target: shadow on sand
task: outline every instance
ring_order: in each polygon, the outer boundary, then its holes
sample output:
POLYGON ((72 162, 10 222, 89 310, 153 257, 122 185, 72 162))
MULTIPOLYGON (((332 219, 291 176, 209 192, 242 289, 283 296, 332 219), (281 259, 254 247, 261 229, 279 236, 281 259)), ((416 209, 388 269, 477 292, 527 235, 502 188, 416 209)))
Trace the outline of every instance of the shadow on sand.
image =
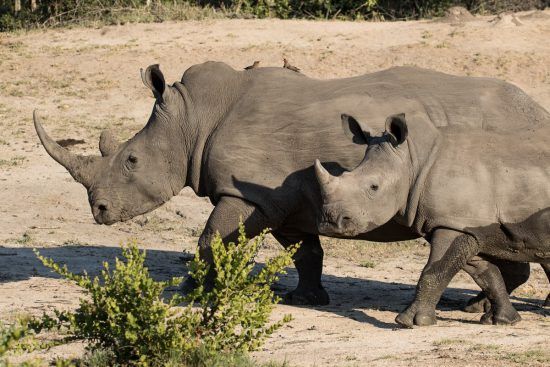
MULTIPOLYGON (((395 328, 397 324, 384 322, 368 315, 368 310, 378 310, 396 312, 402 311, 414 297, 415 285, 349 277, 341 277, 331 274, 324 274, 323 283, 331 297, 331 304, 327 306, 319 306, 314 308, 320 311, 332 313, 358 321, 368 323, 379 328, 395 328)), ((51 258, 58 263, 67 265, 71 272, 80 273, 85 270, 92 276, 97 275, 102 268, 102 263, 106 261, 113 265, 115 257, 121 257, 120 247, 84 246, 69 245, 61 247, 47 248, 37 248, 43 256, 51 258)), ((59 278, 59 276, 42 265, 30 248, 0 248, 0 284, 28 279, 32 277, 42 277, 59 278)), ((166 280, 172 277, 185 276, 187 272, 182 252, 155 250, 148 249, 147 252, 146 265, 149 269, 151 276, 157 280, 166 280)), ((447 288, 437 308, 444 310, 460 309, 467 300, 476 294, 475 290, 456 288, 447 288)), ((297 283, 297 272, 292 267, 273 289, 281 295, 293 289, 297 283)), ((545 310, 540 307, 542 300, 512 297, 518 310, 546 314, 545 310)))

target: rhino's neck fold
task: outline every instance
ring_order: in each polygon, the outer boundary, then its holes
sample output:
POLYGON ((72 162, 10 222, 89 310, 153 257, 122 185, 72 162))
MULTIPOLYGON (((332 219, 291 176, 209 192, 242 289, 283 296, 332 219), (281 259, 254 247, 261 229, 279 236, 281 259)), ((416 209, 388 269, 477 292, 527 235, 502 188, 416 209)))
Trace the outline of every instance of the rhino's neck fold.
POLYGON ((193 172, 200 172, 200 159, 197 163, 195 152, 197 147, 198 133, 198 124, 196 118, 195 106, 191 97, 188 91, 182 83, 177 82, 173 84, 182 97, 184 113, 182 119, 181 127, 183 139, 183 144, 186 150, 185 154, 186 164, 186 169, 185 176, 183 180, 183 187, 190 186, 198 195, 198 180, 194 179, 193 172))
MULTIPOLYGON (((440 140, 436 136, 431 147, 428 151, 428 154, 424 156, 419 156, 417 148, 411 138, 407 138, 409 150, 411 171, 410 176, 410 188, 408 194, 406 205, 404 207, 395 218, 397 222, 411 228, 415 221, 421 194, 422 194, 426 179, 436 159, 437 153, 441 145, 440 140)), ((416 228, 414 230, 418 231, 422 229, 416 228)))
POLYGON ((187 150, 187 169, 185 181, 185 186, 191 187, 198 196, 205 196, 209 193, 206 184, 208 180, 205 165, 207 161, 208 147, 217 128, 226 119, 234 105, 240 99, 243 80, 238 72, 232 69, 226 70, 220 80, 214 80, 209 83, 193 78, 186 79, 185 74, 182 83, 177 82, 173 85, 182 95, 185 111, 182 129, 187 150))

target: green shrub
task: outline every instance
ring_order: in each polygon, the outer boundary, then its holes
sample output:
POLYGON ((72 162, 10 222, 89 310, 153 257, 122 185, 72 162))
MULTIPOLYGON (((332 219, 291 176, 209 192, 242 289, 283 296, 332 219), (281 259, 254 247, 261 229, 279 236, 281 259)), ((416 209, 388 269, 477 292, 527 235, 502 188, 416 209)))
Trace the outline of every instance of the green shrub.
MULTIPOLYGON (((55 315, 23 321, 9 329, 3 338, 1 352, 11 348, 26 335, 37 334, 44 330, 57 329, 65 335, 65 341, 80 340, 87 342, 89 352, 85 359, 87 365, 97 365, 108 358, 111 364, 144 366, 187 365, 192 366, 211 365, 218 360, 235 360, 245 367, 246 352, 257 349, 269 335, 291 319, 288 314, 278 321, 270 324, 268 319, 275 303, 279 301, 270 288, 286 266, 290 265, 297 245, 268 260, 260 271, 254 272, 254 260, 265 237, 266 231, 252 240, 248 239, 241 223, 237 243, 224 244, 219 234, 211 241, 215 271, 214 288, 210 293, 205 290, 209 266, 196 256, 190 267, 190 274, 199 286, 191 293, 184 296, 175 294, 163 301, 163 295, 168 288, 181 284, 182 278, 174 278, 165 282, 153 280, 144 264, 146 253, 139 250, 134 242, 122 248, 123 261, 117 258, 113 270, 106 261, 99 277, 90 278, 86 273, 82 275, 70 272, 66 266, 62 266, 36 252, 37 256, 45 266, 81 287, 85 296, 75 311, 55 311, 55 315)), ((70 362, 58 360, 58 364, 70 362)))
POLYGON ((30 0, 22 0, 22 10, 16 13, 13 8, 14 0, 0 0, 0 31, 24 28, 73 24, 116 24, 128 22, 161 22, 167 20, 201 19, 205 17, 234 16, 241 16, 291 18, 317 18, 370 19, 392 20, 397 19, 415 19, 442 15, 445 10, 454 5, 460 5, 476 13, 495 13, 508 10, 515 11, 542 8, 549 5, 548 0, 151 0, 148 6, 146 0, 70 0, 38 1, 35 11, 30 11, 30 0))
MULTIPOLYGON (((43 342, 36 339, 35 336, 45 328, 55 328, 51 318, 45 317, 43 320, 35 319, 29 316, 19 316, 11 326, 0 324, 0 367, 9 367, 13 365, 5 358, 9 351, 18 353, 25 352, 30 352, 41 349, 46 349, 54 345, 58 344, 56 340, 43 342)), ((36 367, 46 365, 41 359, 31 359, 19 365, 19 367, 36 367)))
POLYGON ((18 320, 14 324, 8 327, 4 325, 0 325, 0 357, 2 357, 10 350, 14 349, 17 344, 21 342, 21 340, 28 336, 29 331, 26 320, 22 319, 18 320))
POLYGON ((194 293, 189 295, 187 301, 193 301, 198 303, 200 307, 200 321, 198 326, 195 330, 203 345, 209 350, 244 351, 255 350, 263 343, 264 339, 290 320, 290 316, 286 315, 282 320, 267 326, 268 318, 274 306, 280 299, 276 297, 270 287, 278 280, 278 274, 283 273, 285 268, 292 263, 292 256, 297 249, 296 245, 274 257, 267 260, 265 266, 255 275, 253 271, 255 258, 267 232, 265 231, 251 241, 246 237, 244 226, 240 224, 238 242, 224 245, 220 236, 216 235, 211 244, 216 275, 214 281, 214 288, 212 292, 205 292, 204 288, 209 267, 196 256, 194 261, 191 265, 191 275, 197 282, 199 286, 194 293))
POLYGON ((79 275, 70 272, 66 266, 60 266, 50 259, 37 255, 44 265, 81 287, 87 297, 81 299, 79 308, 74 312, 58 312, 56 316, 61 326, 66 327, 68 334, 74 338, 87 341, 91 349, 109 349, 115 353, 117 362, 154 360, 160 359, 167 350, 180 346, 184 348, 190 348, 185 343, 184 327, 187 320, 177 317, 178 310, 175 306, 181 302, 181 297, 176 295, 164 302, 161 296, 167 287, 175 286, 181 283, 181 278, 175 278, 167 282, 157 282, 150 277, 148 270, 144 265, 145 252, 140 252, 133 243, 122 249, 122 256, 126 261, 116 259, 112 272, 106 261, 100 277, 90 278, 87 274, 79 275))

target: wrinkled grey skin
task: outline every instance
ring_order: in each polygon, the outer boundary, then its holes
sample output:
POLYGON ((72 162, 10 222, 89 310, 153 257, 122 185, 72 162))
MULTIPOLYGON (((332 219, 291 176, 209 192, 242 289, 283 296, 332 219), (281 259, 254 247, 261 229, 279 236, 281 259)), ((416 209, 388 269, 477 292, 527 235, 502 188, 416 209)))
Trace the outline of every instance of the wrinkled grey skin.
POLYGON ((416 297, 412 304, 395 319, 400 325, 407 326, 435 324, 435 308, 443 291, 454 275, 461 269, 467 270, 489 298, 492 307, 482 316, 482 323, 513 324, 521 319, 509 301, 507 288, 495 265, 483 258, 509 261, 541 263, 547 273, 550 269, 550 126, 527 129, 513 134, 500 131, 471 130, 460 128, 441 129, 431 134, 419 129, 402 114, 390 116, 386 121, 384 133, 376 136, 350 116, 342 115, 343 126, 358 134, 368 145, 364 159, 354 170, 335 177, 329 174, 317 159, 315 167, 324 202, 319 228, 322 233, 351 236, 374 230, 392 220, 408 226, 417 234, 425 237, 432 245, 430 257, 418 283, 416 297))
MULTIPOLYGON (((215 230, 219 231, 225 241, 236 241, 239 218, 243 218, 248 234, 252 237, 268 226, 283 247, 303 241, 294 261, 300 277, 297 288, 286 296, 285 302, 296 304, 328 304, 329 298, 321 283, 323 252, 318 238, 317 221, 321 199, 311 162, 319 157, 334 174, 356 167, 364 154, 364 149, 345 138, 334 121, 344 110, 370 121, 381 121, 399 106, 406 112, 418 111, 418 126, 430 132, 448 126, 467 126, 473 129, 520 129, 534 126, 548 117, 548 113, 516 87, 494 79, 457 77, 418 68, 400 67, 352 78, 332 80, 316 80, 283 68, 258 68, 239 72, 222 63, 208 62, 188 69, 180 81, 168 87, 157 65, 150 66, 142 75, 144 82, 154 93, 156 100, 148 125, 129 141, 118 145, 108 133, 102 134, 100 142, 101 157, 81 157, 68 152, 47 136, 35 115, 35 125, 40 138, 49 154, 68 169, 72 176, 87 188, 93 214, 97 223, 110 224, 153 210, 188 185, 200 196, 208 196, 215 207, 199 240, 199 250, 203 259, 211 261, 210 243, 215 230)), ((392 221, 378 229, 356 237, 382 242, 412 239, 419 236, 398 222, 392 221)))

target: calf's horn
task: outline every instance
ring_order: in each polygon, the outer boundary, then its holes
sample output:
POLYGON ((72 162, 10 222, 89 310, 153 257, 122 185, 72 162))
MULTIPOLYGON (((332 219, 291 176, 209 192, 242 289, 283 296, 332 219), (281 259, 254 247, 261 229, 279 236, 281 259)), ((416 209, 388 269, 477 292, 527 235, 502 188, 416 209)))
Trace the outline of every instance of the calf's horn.
POLYGON ((66 168, 74 179, 86 187, 91 186, 94 171, 93 166, 99 161, 100 157, 94 157, 82 156, 74 154, 62 147, 50 137, 48 135, 42 126, 41 120, 36 109, 33 114, 35 128, 42 144, 50 156, 60 164, 66 168))
POLYGON ((316 159, 314 166, 317 179, 320 185, 321 191, 324 195, 326 192, 327 186, 331 184, 333 177, 330 173, 326 170, 318 159, 316 159))

